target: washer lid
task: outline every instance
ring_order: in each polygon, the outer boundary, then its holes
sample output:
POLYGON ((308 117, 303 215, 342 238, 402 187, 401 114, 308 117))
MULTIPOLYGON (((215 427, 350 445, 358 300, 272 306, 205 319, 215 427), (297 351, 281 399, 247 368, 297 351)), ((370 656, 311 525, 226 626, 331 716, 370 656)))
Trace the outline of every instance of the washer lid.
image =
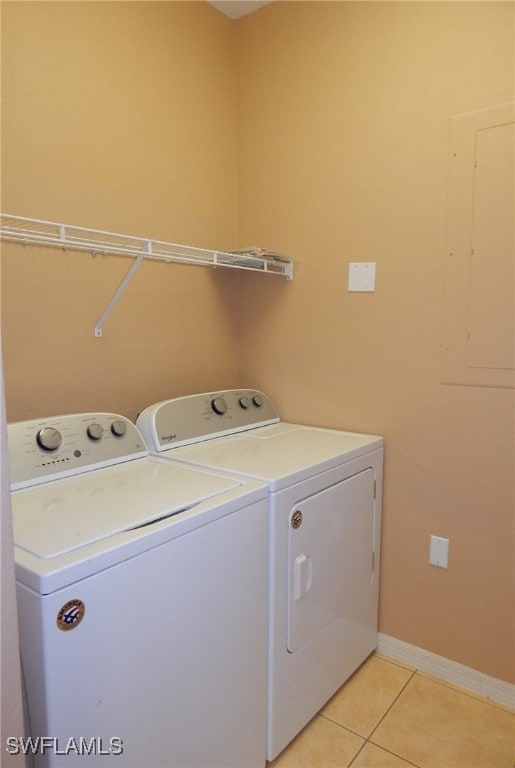
POLYGON ((232 436, 218 438, 193 445, 169 450, 159 455, 199 465, 233 472, 268 482, 270 491, 276 491, 357 457, 382 447, 383 439, 377 436, 311 427, 281 422, 232 436))
MULTIPOLYGON (((47 560, 62 556, 122 533, 139 529, 158 521, 187 511, 204 501, 238 488, 243 496, 247 492, 240 481, 189 468, 171 465, 158 459, 142 458, 112 467, 14 492, 12 496, 14 542, 16 547, 39 559, 47 560)), ((224 497, 209 506, 221 506, 224 497)))

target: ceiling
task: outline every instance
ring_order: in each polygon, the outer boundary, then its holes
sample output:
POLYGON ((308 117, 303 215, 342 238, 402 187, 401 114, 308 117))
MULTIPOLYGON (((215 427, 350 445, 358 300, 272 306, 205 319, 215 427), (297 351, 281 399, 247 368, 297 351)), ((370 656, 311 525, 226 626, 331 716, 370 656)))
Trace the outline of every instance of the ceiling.
POLYGON ((257 1, 259 0, 208 0, 210 4, 226 15, 233 19, 237 19, 254 11, 268 4, 272 0, 257 1))

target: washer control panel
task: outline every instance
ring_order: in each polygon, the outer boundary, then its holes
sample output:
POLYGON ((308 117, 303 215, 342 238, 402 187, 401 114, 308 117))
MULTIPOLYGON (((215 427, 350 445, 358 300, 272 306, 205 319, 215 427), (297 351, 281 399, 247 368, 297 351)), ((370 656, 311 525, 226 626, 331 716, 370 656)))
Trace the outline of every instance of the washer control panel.
POLYGON ((140 414, 136 422, 150 450, 159 451, 204 440, 227 435, 278 422, 279 416, 271 400, 261 391, 243 389, 199 394, 176 398, 161 402, 147 408, 140 414))
POLYGON ((122 415, 105 413, 87 413, 60 416, 19 422, 8 425, 8 435, 11 485, 12 490, 90 470, 94 467, 105 466, 149 454, 144 441, 136 426, 122 415))

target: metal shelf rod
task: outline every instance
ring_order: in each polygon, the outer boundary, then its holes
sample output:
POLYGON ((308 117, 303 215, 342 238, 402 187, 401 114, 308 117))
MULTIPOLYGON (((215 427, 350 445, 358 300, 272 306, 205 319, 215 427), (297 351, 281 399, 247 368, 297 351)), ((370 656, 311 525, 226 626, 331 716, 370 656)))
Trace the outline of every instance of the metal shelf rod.
POLYGON ((111 313, 114 307, 120 298, 131 279, 145 256, 151 253, 151 241, 148 241, 135 260, 129 269, 109 303, 97 322, 94 333, 97 338, 102 336, 104 323, 111 313))

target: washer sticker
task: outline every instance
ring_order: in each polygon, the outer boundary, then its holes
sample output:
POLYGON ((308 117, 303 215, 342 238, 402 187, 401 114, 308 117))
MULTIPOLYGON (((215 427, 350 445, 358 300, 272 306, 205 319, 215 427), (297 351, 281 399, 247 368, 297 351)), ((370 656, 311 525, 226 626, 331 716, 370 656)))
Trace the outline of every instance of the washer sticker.
POLYGON ((85 614, 85 605, 80 599, 72 599, 62 606, 57 615, 56 621, 58 628, 64 631, 68 631, 77 627, 82 620, 85 614))

